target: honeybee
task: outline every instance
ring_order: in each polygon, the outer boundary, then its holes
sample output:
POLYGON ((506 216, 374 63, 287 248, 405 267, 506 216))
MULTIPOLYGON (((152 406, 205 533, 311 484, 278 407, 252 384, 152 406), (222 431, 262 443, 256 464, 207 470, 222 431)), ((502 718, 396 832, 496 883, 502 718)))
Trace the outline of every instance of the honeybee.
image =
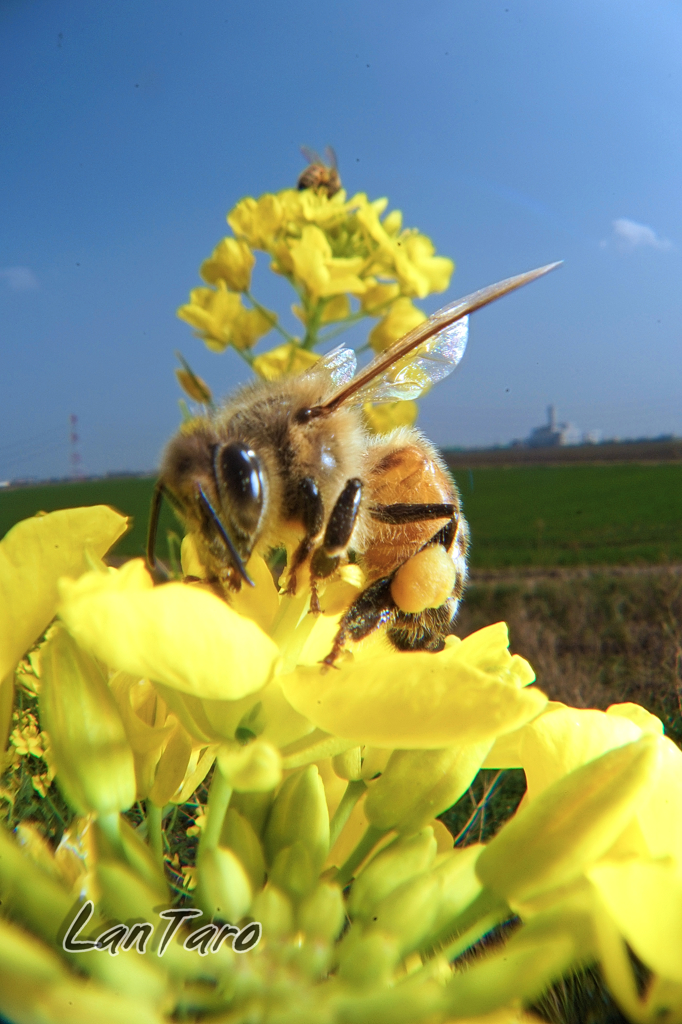
POLYGON ((332 147, 328 146, 325 149, 326 164, 315 151, 303 146, 301 152, 309 164, 298 178, 297 186, 299 190, 310 188, 325 191, 329 198, 341 190, 341 182, 338 170, 336 155, 332 147))
POLYGON ((156 568, 154 549, 161 500, 166 496, 196 541, 199 556, 215 589, 227 598, 244 584, 253 585, 245 567, 250 556, 287 548, 288 592, 295 592, 297 575, 306 572, 311 584, 311 612, 319 611, 317 588, 353 556, 365 573, 366 585, 340 620, 337 636, 324 663, 332 666, 348 641, 357 642, 384 625, 389 642, 399 650, 440 651, 451 628, 465 584, 468 534, 458 491, 435 447, 418 430, 402 428, 381 436, 371 436, 363 424, 362 404, 415 398, 455 369, 466 348, 469 314, 559 266, 555 263, 484 288, 441 309, 356 373, 356 353, 340 345, 299 376, 247 384, 213 414, 190 421, 169 443, 164 454, 151 510, 147 555, 150 568, 156 568))

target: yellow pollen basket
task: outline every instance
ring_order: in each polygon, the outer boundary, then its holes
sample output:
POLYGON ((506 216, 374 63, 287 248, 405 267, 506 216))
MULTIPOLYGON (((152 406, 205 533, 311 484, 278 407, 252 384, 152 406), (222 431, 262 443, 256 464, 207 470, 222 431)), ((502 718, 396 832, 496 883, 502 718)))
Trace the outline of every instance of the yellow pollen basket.
POLYGON ((415 614, 427 608, 440 607, 449 597, 454 586, 456 575, 456 568, 450 556, 439 543, 421 550, 398 569, 391 586, 391 594, 396 604, 403 612, 415 614))

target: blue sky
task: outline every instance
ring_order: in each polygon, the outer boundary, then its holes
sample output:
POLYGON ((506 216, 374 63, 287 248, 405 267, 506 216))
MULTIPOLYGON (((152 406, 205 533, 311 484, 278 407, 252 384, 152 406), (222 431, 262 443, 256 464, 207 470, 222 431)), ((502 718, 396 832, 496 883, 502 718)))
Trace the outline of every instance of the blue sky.
MULTIPOLYGON (((205 0, 125 0, 99 5, 81 0, 2 0, 0 7, 0 341, 3 367, 0 478, 68 474, 68 416, 78 415, 83 469, 88 472, 154 468, 164 441, 179 423, 173 351, 178 347, 220 395, 249 372, 234 354, 210 354, 174 314, 198 279, 198 265, 227 231, 224 215, 239 197, 292 186, 304 165, 298 146, 335 146, 346 189, 385 197, 458 264, 448 293, 424 301, 426 311, 498 279, 561 258, 561 270, 473 317, 468 350, 458 371, 423 400, 420 425, 437 443, 470 446, 506 442, 542 422, 548 402, 582 428, 625 437, 682 431, 681 375, 682 270, 682 3, 678 0, 348 0, 342 3, 205 0)), ((282 311, 291 301, 285 285, 259 266, 254 287, 263 301, 282 311)))

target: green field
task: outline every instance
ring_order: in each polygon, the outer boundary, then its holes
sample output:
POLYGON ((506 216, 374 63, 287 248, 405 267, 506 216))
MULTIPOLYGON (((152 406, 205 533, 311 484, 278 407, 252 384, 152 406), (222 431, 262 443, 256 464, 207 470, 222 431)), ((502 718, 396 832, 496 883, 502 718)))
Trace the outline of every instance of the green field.
MULTIPOLYGON (((117 555, 140 556, 145 552, 147 525, 154 478, 132 478, 93 480, 79 482, 44 485, 0 492, 0 535, 4 535, 15 523, 40 511, 48 512, 64 508, 85 505, 106 504, 131 517, 131 529, 119 542, 114 550, 117 555)), ((169 529, 182 535, 181 525, 164 502, 158 536, 158 554, 163 557, 167 555, 166 536, 169 529)))
MULTIPOLYGON (((644 464, 616 463, 608 465, 528 466, 454 471, 472 533, 471 564, 475 567, 595 565, 682 562, 682 464, 644 464)), ((49 511, 70 506, 106 503, 133 517, 133 529, 118 543, 116 554, 141 555, 144 551, 147 519, 153 484, 151 477, 87 481, 17 489, 0 493, 0 536, 16 522, 40 510, 49 511)), ((178 522, 165 505, 159 532, 159 555, 165 556, 166 530, 180 531, 178 522)))
POLYGON ((612 464, 600 465, 544 466, 459 470, 454 473, 462 495, 464 511, 470 523, 472 536, 471 561, 472 567, 602 565, 682 561, 682 464, 612 464))

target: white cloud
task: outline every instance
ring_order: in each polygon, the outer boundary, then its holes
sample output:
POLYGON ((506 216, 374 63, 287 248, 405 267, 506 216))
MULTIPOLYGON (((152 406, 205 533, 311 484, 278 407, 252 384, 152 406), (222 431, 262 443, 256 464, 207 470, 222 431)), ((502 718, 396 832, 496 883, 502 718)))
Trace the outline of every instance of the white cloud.
POLYGON ((5 281, 10 289, 15 291, 30 290, 36 290, 39 286, 38 279, 32 270, 27 267, 17 266, 0 269, 0 279, 5 281))
MULTIPOLYGON (((663 251, 669 251, 675 248, 670 240, 659 237, 653 228, 626 218, 618 218, 612 222, 613 232, 611 240, 621 252, 630 252, 639 247, 651 247, 663 251)), ((605 248, 608 244, 608 240, 603 240, 600 245, 605 248)))

